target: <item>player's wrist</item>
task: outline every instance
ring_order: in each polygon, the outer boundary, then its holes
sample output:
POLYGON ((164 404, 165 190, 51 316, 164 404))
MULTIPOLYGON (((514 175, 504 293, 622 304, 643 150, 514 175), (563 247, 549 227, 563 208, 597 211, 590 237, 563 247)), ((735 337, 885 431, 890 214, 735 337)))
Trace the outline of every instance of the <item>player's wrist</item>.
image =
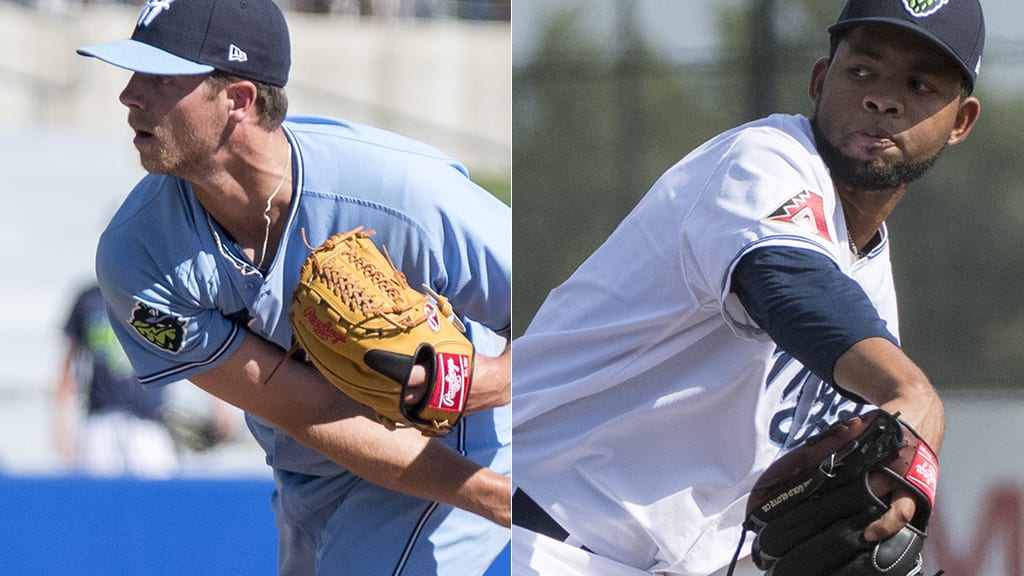
POLYGON ((473 381, 470 394, 467 403, 467 412, 472 413, 507 405, 511 402, 511 353, 507 351, 498 357, 488 357, 477 353, 474 360, 473 381))
POLYGON ((479 497, 478 508, 475 512, 501 526, 511 527, 511 502, 512 496, 511 479, 492 470, 484 468, 478 473, 476 478, 478 485, 477 489, 471 491, 479 497))
POLYGON ((892 414, 898 414, 902 423, 911 429, 916 436, 925 442, 932 453, 938 455, 944 438, 945 418, 943 403, 933 388, 929 385, 915 394, 905 395, 880 405, 880 408, 892 414))

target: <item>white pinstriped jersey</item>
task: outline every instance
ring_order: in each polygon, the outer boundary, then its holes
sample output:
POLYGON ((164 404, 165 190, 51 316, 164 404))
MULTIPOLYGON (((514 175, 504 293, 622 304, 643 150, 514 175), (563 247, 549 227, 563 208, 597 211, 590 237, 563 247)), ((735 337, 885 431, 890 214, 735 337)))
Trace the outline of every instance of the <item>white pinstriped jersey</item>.
POLYGON ((780 349, 752 322, 730 289, 731 270, 745 253, 762 246, 790 246, 822 253, 863 287, 893 334, 898 335, 897 313, 886 232, 867 258, 856 259, 850 249, 843 214, 827 170, 816 151, 809 121, 801 116, 776 115, 727 131, 701 146, 667 171, 607 240, 566 282, 552 291, 527 330, 513 345, 513 422, 515 482, 549 512, 576 539, 599 555, 659 574, 708 575, 728 563, 739 541, 746 495, 754 480, 779 454, 835 420, 839 412, 865 409, 843 398, 780 349))

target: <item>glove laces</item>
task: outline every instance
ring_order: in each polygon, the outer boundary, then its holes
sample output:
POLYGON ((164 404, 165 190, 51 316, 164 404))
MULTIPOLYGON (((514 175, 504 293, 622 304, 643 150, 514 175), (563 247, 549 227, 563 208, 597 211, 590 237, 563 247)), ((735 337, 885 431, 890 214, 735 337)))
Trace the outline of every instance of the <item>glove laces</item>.
MULTIPOLYGON (((352 245, 346 245, 344 251, 335 251, 322 260, 313 259, 313 276, 325 279, 324 283, 343 301, 348 303, 352 310, 358 309, 366 317, 362 324, 371 320, 384 320, 400 331, 411 329, 427 321, 427 314, 422 314, 419 318, 408 315, 402 316, 426 300, 425 296, 410 302, 399 286, 407 284, 404 274, 395 267, 385 247, 382 251, 391 270, 383 269, 352 245), (379 295, 367 290, 368 286, 360 279, 350 277, 348 266, 333 264, 332 259, 344 257, 351 267, 383 295, 391 301, 390 306, 380 299, 379 295)), ((361 226, 349 232, 333 236, 322 245, 320 250, 330 251, 353 236, 365 238, 374 235, 373 231, 364 232, 361 226)), ((317 251, 308 241, 302 228, 303 240, 311 251, 317 251)))
POLYGON ((744 527, 743 529, 740 540, 729 566, 726 576, 733 576, 735 568, 742 550, 747 535, 747 531, 744 527))

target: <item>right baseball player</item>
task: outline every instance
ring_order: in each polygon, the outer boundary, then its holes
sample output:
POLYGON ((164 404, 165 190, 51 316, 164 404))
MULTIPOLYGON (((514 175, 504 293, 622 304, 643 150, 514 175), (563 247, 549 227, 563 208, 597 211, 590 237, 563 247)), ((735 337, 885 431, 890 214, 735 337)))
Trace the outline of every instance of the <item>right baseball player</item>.
MULTIPOLYGON (((517 575, 709 575, 728 565, 742 538, 748 496, 761 474, 781 456, 837 423, 880 410, 899 419, 908 431, 885 446, 893 451, 916 433, 921 459, 941 449, 944 426, 943 404, 925 374, 901 351, 886 219, 914 181, 927 171, 944 148, 967 139, 980 114, 980 102, 972 95, 984 43, 984 21, 978 0, 850 0, 830 30, 832 53, 812 66, 809 89, 814 116, 775 115, 732 129, 708 141, 668 170, 607 240, 564 284, 552 291, 524 334, 513 343, 513 434, 514 440, 513 573, 517 575)), ((840 528, 830 524, 825 507, 810 512, 827 520, 810 533, 841 533, 849 547, 813 540, 814 550, 845 570, 818 572, 758 551, 759 564, 774 574, 881 574, 866 558, 914 523, 925 524, 929 507, 918 496, 934 493, 936 467, 926 468, 928 489, 913 491, 897 473, 871 473, 871 504, 840 528)), ((915 552, 912 562, 895 574, 915 574, 923 570, 915 552)), ((799 486, 775 499, 781 501, 803 489, 799 486)), ((784 558, 792 553, 788 545, 775 549, 784 558)))

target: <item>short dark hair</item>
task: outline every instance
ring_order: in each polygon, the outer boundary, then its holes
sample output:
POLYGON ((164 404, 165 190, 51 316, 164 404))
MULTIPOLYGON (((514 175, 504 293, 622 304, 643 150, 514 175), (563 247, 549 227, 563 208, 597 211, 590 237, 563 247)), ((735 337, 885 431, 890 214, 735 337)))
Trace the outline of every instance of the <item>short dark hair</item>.
POLYGON ((216 70, 207 77, 207 83, 213 90, 218 91, 235 82, 246 81, 253 83, 257 90, 257 103, 259 118, 259 125, 267 131, 272 131, 280 127, 286 116, 288 107, 288 99, 284 88, 270 84, 231 74, 220 70, 216 70))

